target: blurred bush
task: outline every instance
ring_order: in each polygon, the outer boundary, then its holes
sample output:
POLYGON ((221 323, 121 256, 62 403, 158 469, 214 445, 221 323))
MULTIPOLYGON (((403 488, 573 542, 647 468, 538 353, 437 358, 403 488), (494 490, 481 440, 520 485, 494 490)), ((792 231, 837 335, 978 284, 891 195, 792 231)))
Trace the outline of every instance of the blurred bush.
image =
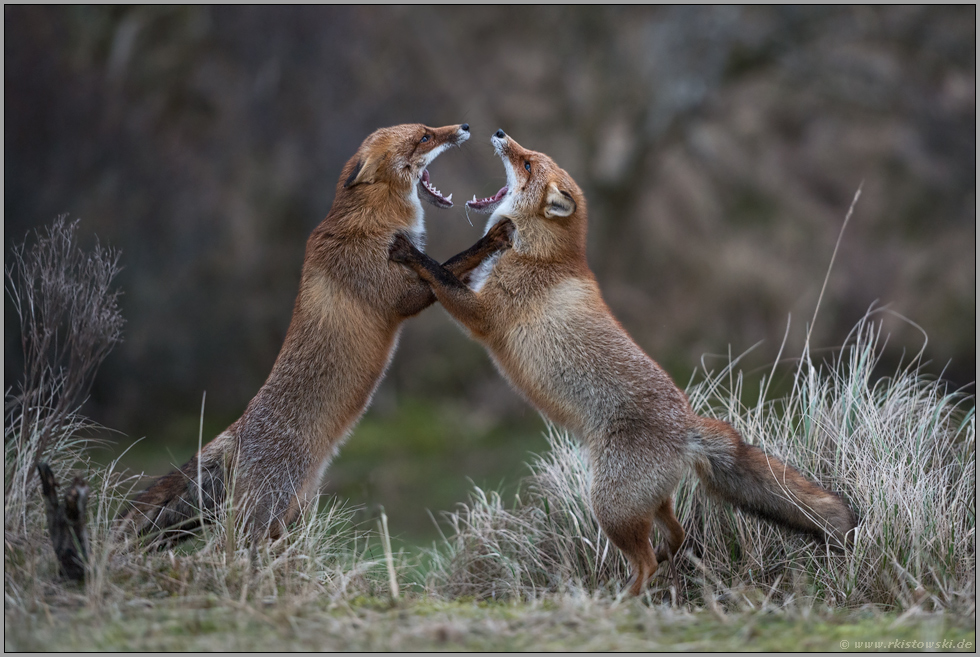
MULTIPOLYGON (((412 121, 438 125, 468 121, 475 139, 431 166, 437 186, 461 199, 494 193, 503 181, 503 169, 488 145, 489 134, 500 126, 526 146, 550 154, 581 183, 590 204, 590 259, 608 302, 634 338, 684 384, 704 353, 739 353, 764 340, 754 356, 759 364, 774 360, 790 314, 789 353, 798 353, 847 207, 862 180, 865 189, 846 234, 814 332, 813 344, 837 345, 876 299, 918 323, 928 334, 933 371, 963 385, 975 378, 975 7, 581 7, 5 7, 5 242, 9 244, 63 212, 82 219, 81 229, 122 250, 125 341, 101 371, 92 394, 92 417, 134 436, 159 434, 172 417, 195 413, 206 389, 209 419, 219 425, 236 418, 266 377, 288 327, 307 235, 328 211, 341 167, 368 133, 380 126, 412 121)), ((482 351, 435 307, 410 322, 372 412, 382 417, 413 396, 463 405, 483 424, 532 413, 496 374, 482 351)), ((468 223, 461 203, 449 211, 428 211, 429 253, 444 259, 477 239, 483 222, 468 223)), ((922 335, 896 318, 883 363, 887 369, 922 346, 922 335)), ((5 386, 17 378, 19 338, 5 311, 5 386)))

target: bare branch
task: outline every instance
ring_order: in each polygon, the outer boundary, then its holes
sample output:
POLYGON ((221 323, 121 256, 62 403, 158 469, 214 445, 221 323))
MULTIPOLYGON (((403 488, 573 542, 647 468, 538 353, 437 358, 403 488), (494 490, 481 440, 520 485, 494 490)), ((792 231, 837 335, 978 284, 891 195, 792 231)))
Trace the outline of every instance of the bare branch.
POLYGON ((70 222, 62 215, 50 226, 37 231, 33 245, 25 242, 14 247, 5 266, 5 290, 13 305, 19 321, 24 362, 23 375, 15 388, 5 391, 5 484, 4 488, 5 510, 20 509, 31 494, 34 473, 42 457, 53 463, 58 447, 67 444, 85 423, 76 414, 88 393, 97 370, 114 345, 121 340, 123 321, 118 305, 119 292, 111 287, 112 280, 119 271, 119 253, 96 243, 93 249, 86 252, 77 246, 77 221, 70 222))

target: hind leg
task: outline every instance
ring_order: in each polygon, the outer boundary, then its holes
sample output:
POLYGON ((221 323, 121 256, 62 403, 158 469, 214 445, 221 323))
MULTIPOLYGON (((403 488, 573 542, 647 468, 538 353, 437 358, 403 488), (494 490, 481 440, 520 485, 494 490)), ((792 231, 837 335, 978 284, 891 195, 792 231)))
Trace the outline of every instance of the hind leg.
POLYGON ((627 584, 630 595, 636 596, 640 594, 658 569, 658 562, 649 538, 652 527, 652 520, 640 518, 632 521, 620 522, 613 522, 605 521, 600 517, 600 524, 608 537, 625 555, 631 567, 631 576, 627 584))
POLYGON ((627 584, 630 595, 639 595, 657 570, 658 562, 650 540, 650 535, 653 525, 653 508, 644 508, 644 504, 624 494, 620 485, 605 486, 600 478, 596 478, 593 483, 591 494, 594 513, 603 531, 610 540, 626 556, 631 568, 631 576, 627 584))
POLYGON ((678 552, 685 537, 685 531, 674 514, 672 501, 669 497, 658 507, 654 520, 663 537, 663 541, 657 547, 655 553, 658 561, 670 560, 678 552))
POLYGON ((659 507, 655 516, 655 522, 663 537, 662 541, 655 551, 657 559, 662 562, 666 560, 668 562, 675 589, 676 595, 680 595, 681 589, 679 575, 674 557, 679 551, 685 536, 685 532, 673 512, 672 500, 668 497, 659 507))
POLYGON ((300 507, 296 483, 291 473, 278 472, 261 462, 241 469, 235 488, 235 505, 239 521, 243 524, 246 532, 252 541, 261 541, 267 538, 275 540, 285 534, 288 526, 298 515, 300 507))

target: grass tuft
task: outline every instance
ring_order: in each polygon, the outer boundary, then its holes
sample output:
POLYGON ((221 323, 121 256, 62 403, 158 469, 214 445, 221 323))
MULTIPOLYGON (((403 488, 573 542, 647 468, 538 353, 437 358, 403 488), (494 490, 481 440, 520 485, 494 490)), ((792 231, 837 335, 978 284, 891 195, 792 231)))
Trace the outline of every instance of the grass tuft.
MULTIPOLYGON (((837 554, 805 537, 745 515, 706 496, 693 475, 686 477, 675 492, 675 512, 689 535, 677 564, 685 594, 702 604, 779 605, 794 601, 850 607, 872 604, 895 610, 952 609, 968 615, 975 613, 975 398, 963 391, 948 391, 943 382, 924 376, 918 358, 889 377, 877 378, 874 373, 884 344, 872 312, 857 325, 844 348, 827 363, 814 363, 807 348, 800 359, 790 395, 774 400, 760 399, 753 405, 742 405, 743 374, 735 361, 719 373, 704 371, 704 379, 686 391, 697 413, 727 420, 750 442, 796 466, 804 475, 841 494, 857 511, 860 518, 852 550, 837 554)), ((549 453, 534 457, 524 491, 507 506, 497 493, 475 488, 469 503, 446 515, 449 533, 432 555, 429 591, 450 599, 466 594, 480 599, 511 598, 527 599, 575 590, 616 594, 629 573, 625 560, 603 535, 589 506, 589 460, 583 447, 564 432, 548 426, 549 453)), ((664 567, 648 593, 654 599, 677 600, 664 567)))

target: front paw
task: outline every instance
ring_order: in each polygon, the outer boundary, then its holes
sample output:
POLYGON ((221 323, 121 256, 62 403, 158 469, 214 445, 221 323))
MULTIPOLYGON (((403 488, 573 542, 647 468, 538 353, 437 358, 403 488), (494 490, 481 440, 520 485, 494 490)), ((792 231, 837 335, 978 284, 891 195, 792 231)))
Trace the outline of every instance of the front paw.
POLYGON ((398 263, 406 264, 415 260, 417 249, 402 233, 396 234, 393 242, 389 249, 389 260, 398 263))
POLYGON ((502 250, 510 248, 513 242, 513 237, 516 227, 510 219, 504 219, 491 228, 485 237, 488 241, 490 246, 497 250, 502 250))

